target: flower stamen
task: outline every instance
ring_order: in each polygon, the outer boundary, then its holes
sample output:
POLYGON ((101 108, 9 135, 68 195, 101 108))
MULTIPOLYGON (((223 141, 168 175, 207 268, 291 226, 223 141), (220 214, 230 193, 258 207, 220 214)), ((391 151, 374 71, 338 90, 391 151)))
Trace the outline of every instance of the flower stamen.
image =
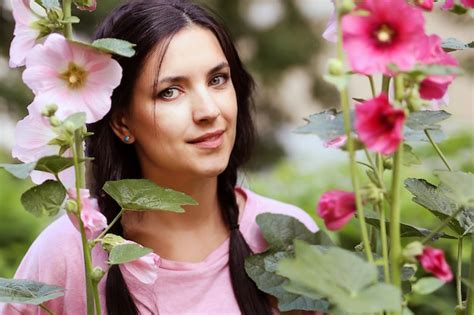
POLYGON ((376 32, 376 37, 379 42, 384 44, 389 43, 391 42, 394 34, 394 32, 390 27, 385 24, 383 24, 376 32))
POLYGON ((67 70, 60 74, 60 78, 65 81, 71 89, 78 89, 84 86, 87 78, 87 72, 81 67, 72 62, 70 62, 68 66, 67 70))

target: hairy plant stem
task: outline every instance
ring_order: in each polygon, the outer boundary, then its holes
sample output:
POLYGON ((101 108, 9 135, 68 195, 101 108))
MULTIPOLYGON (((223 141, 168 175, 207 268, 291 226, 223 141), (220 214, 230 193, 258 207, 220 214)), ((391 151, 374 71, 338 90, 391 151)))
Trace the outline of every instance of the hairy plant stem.
POLYGON ((452 169, 446 159, 444 155, 438 146, 432 138, 430 134, 428 129, 424 129, 424 132, 433 147, 449 171, 452 171, 452 169))
POLYGON ((462 271, 462 257, 463 243, 463 239, 464 238, 460 237, 458 238, 457 259, 456 282, 457 294, 457 302, 459 307, 462 307, 462 289, 461 285, 462 271))
MULTIPOLYGON (((468 288, 467 302, 466 305, 467 310, 466 315, 474 315, 474 289, 472 288, 468 288)), ((471 284, 474 283, 474 234, 472 234, 471 239, 471 252, 470 265, 469 280, 471 284)))
MULTIPOLYGON (((401 248, 400 225, 400 216, 401 212, 400 205, 400 184, 401 180, 400 179, 401 173, 403 148, 401 143, 394 155, 393 160, 392 180, 391 187, 391 193, 390 230, 390 250, 389 259, 390 257, 391 280, 392 284, 401 289, 401 276, 400 272, 401 262, 401 248)), ((395 79, 395 97, 398 102, 401 102, 403 98, 403 77, 397 76, 395 79)), ((398 312, 394 312, 391 314, 401 314, 398 312)))
MULTIPOLYGON (((350 162, 350 170, 353 188, 354 190, 356 202, 357 214, 361 231, 363 244, 366 255, 369 262, 373 263, 373 257, 370 244, 367 227, 365 220, 365 215, 362 203, 360 189, 357 174, 357 169, 354 146, 351 130, 350 113, 348 89, 345 87, 340 91, 341 97, 341 102, 344 120, 344 126, 347 138, 348 149, 350 162)), ((337 33, 338 37, 337 44, 337 51, 338 59, 344 64, 344 57, 342 45, 342 17, 339 13, 338 18, 338 29, 337 33)), ((336 0, 336 8, 339 8, 340 1, 336 0)))
POLYGON ((82 143, 82 136, 79 130, 74 133, 74 140, 71 146, 73 153, 75 176, 77 211, 77 216, 79 224, 79 229, 81 234, 81 238, 84 260, 86 292, 87 306, 87 315, 94 315, 94 287, 91 275, 92 273, 92 259, 89 245, 86 237, 84 225, 80 216, 82 208, 81 197, 81 188, 85 187, 84 176, 84 162, 80 162, 84 158, 84 153, 82 143))
MULTIPOLYGON (((63 19, 67 21, 71 16, 71 14, 72 0, 62 0, 63 18, 63 19)), ((64 26, 64 35, 67 39, 71 40, 72 38, 72 24, 70 23, 66 23, 64 26)))

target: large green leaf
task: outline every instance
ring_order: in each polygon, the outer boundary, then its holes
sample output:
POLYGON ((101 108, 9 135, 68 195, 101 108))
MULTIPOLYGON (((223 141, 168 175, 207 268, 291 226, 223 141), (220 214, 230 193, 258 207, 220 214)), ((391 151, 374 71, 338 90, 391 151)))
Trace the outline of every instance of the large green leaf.
POLYGON ((469 44, 466 44, 455 38, 451 37, 445 39, 443 39, 441 45, 441 46, 444 50, 448 52, 458 50, 463 50, 467 49, 472 48, 469 44))
POLYGON ((279 263, 277 273, 291 280, 285 288, 291 292, 294 290, 300 292, 303 287, 308 296, 321 296, 325 297, 340 310, 350 313, 370 313, 384 310, 401 311, 401 291, 394 286, 377 282, 377 267, 365 261, 356 254, 337 247, 330 247, 324 250, 317 246, 307 244, 301 241, 295 241, 295 258, 290 258, 283 260, 279 263))
POLYGON ((129 210, 141 211, 150 210, 160 210, 176 212, 185 212, 181 205, 195 205, 198 203, 189 196, 181 192, 178 192, 171 189, 161 187, 149 180, 145 179, 124 179, 126 180, 112 181, 107 181, 102 189, 108 194, 123 208, 129 210))
POLYGON ((404 166, 420 165, 421 163, 421 161, 415 153, 413 152, 412 147, 407 144, 404 143, 403 146, 403 158, 402 162, 404 166))
POLYGON ((276 274, 276 267, 279 260, 293 256, 293 241, 296 239, 301 239, 314 244, 331 244, 329 237, 322 232, 313 233, 306 228, 306 226, 293 217, 281 214, 263 213, 257 216, 256 221, 269 247, 265 252, 245 258, 245 269, 250 278, 255 282, 260 290, 274 296, 278 299, 278 307, 280 311, 299 310, 310 310, 327 312, 328 306, 328 302, 320 298, 311 298, 298 294, 288 292, 282 287, 289 282, 286 278, 276 274))
POLYGON ((441 220, 444 220, 455 213, 458 209, 462 208, 461 212, 453 219, 447 225, 460 236, 470 233, 474 233, 474 208, 461 205, 456 201, 450 198, 450 196, 453 192, 448 186, 442 183, 438 186, 433 185, 423 179, 409 178, 405 180, 405 186, 413 195, 413 201, 427 209, 441 220))
POLYGON ((436 278, 432 277, 425 277, 427 278, 422 278, 417 281, 412 287, 414 292, 421 295, 427 295, 432 293, 441 287, 445 284, 445 282, 436 278))
POLYGON ((21 195, 21 203, 26 210, 38 217, 45 215, 52 216, 56 215, 59 211, 66 197, 66 190, 60 183, 52 180, 47 180, 41 184, 31 188, 21 195))
POLYGON ((136 243, 128 242, 129 243, 120 244, 113 247, 109 254, 108 264, 112 265, 117 264, 121 264, 133 261, 152 252, 153 251, 149 248, 144 247, 136 243))
POLYGON ((433 111, 427 110, 423 110, 425 111, 420 111, 410 114, 406 121, 406 125, 410 128, 414 130, 435 129, 440 129, 440 125, 438 123, 447 119, 452 115, 444 110, 433 111))
POLYGON ((100 50, 105 52, 114 54, 125 57, 131 57, 136 53, 134 48, 136 45, 124 40, 117 39, 113 38, 102 38, 94 41, 91 45, 96 48, 100 50))
POLYGON ((58 286, 22 279, 8 279, 0 278, 0 302, 5 303, 12 303, 31 304, 38 305, 46 301, 54 299, 64 295, 64 289, 58 286))
MULTIPOLYGON (((400 237, 424 237, 430 234, 431 230, 404 223, 400 223, 400 237)), ((380 219, 373 213, 367 212, 365 215, 365 221, 369 224, 379 229, 380 227, 380 219)), ((439 238, 452 239, 456 239, 458 238, 453 236, 443 233, 445 232, 438 232, 433 236, 432 241, 438 240, 439 238)), ((390 221, 386 219, 385 223, 387 231, 389 229, 390 221)))
POLYGON ((24 179, 28 178, 31 172, 35 169, 36 163, 37 162, 30 162, 32 163, 12 164, 8 164, 4 163, 0 164, 0 168, 2 168, 9 173, 14 176, 20 179, 24 179))
MULTIPOLYGON (((334 109, 331 109, 315 114, 303 119, 308 123, 306 125, 299 127, 294 131, 295 133, 310 134, 314 134, 324 141, 328 141, 345 134, 343 118, 342 112, 338 112, 334 109)), ((353 112, 351 112, 352 119, 353 121, 353 112)))
POLYGON ((455 200, 460 206, 469 207, 474 207, 474 174, 470 173, 463 172, 457 171, 441 171, 439 170, 435 172, 441 182, 440 187, 442 187, 444 193, 453 200, 455 200))

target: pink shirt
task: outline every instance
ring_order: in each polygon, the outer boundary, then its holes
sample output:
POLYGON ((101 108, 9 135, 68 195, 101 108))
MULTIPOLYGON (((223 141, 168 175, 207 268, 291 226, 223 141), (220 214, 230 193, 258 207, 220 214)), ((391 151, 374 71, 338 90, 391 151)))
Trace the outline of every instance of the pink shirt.
MULTIPOLYGON (((197 263, 180 262, 161 259, 156 282, 149 285, 144 284, 128 273, 122 273, 142 315, 155 314, 241 314, 233 292, 228 264, 229 246, 228 238, 201 262, 197 263)), ((79 234, 69 220, 67 216, 63 215, 44 230, 31 246, 17 270, 15 277, 34 280, 66 287, 65 296, 45 303, 57 314, 85 314, 85 294, 82 250, 79 234)), ((240 189, 246 196, 246 205, 241 217, 240 229, 248 244, 255 253, 264 251, 267 246, 256 223, 256 216, 261 213, 268 212, 290 215, 304 223, 308 229, 315 233, 318 229, 311 217, 304 211, 294 206, 260 196, 246 189, 240 189)), ((35 305, 12 304, 0 304, 0 314, 41 314, 40 309, 35 305)), ((94 265, 102 266, 105 270, 106 253, 97 246, 93 252, 94 265)), ((105 312, 104 277, 100 283, 101 301, 105 312)))

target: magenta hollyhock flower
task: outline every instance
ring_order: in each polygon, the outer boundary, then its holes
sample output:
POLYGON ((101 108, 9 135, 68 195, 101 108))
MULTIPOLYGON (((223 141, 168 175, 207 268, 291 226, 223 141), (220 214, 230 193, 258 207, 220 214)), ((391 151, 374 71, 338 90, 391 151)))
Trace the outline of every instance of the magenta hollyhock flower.
MULTIPOLYGON (((102 230, 104 230, 107 226, 107 221, 105 216, 100 212, 96 198, 91 198, 90 194, 88 189, 80 189, 81 197, 81 212, 80 216, 84 226, 87 239, 91 239, 98 236, 102 230)), ((69 218, 75 227, 79 230, 79 223, 75 214, 71 213, 68 213, 69 218)), ((77 200, 76 188, 69 188, 68 191, 69 198, 73 200, 77 200)))
POLYGON ((443 281, 447 282, 452 280, 453 276, 452 272, 450 268, 445 259, 444 253, 442 250, 426 246, 425 245, 422 255, 417 256, 417 258, 425 270, 433 274, 438 278, 443 281))
POLYGON ((368 148, 374 151, 387 155, 391 154, 396 151, 403 138, 403 126, 405 119, 405 114, 403 110, 392 107, 389 102, 386 94, 382 93, 377 97, 366 101, 356 106, 355 112, 356 116, 355 128, 358 134, 360 141, 368 148))
POLYGON ((353 192, 350 192, 338 190, 333 190, 324 193, 321 195, 317 208, 317 214, 324 220, 326 227, 330 230, 337 230, 341 228, 351 219, 356 211, 355 196, 353 192))
POLYGON ((461 3, 464 7, 469 8, 474 8, 474 0, 460 0, 461 3))
POLYGON ((46 14, 39 5, 38 12, 33 12, 30 6, 30 0, 10 0, 12 11, 15 22, 14 36, 10 48, 10 55, 9 66, 12 68, 19 67, 24 65, 26 56, 31 50, 35 46, 37 38, 40 36, 40 32, 39 28, 32 27, 34 23, 41 19, 41 16, 45 16, 46 14))
POLYGON ((23 80, 33 91, 36 95, 40 95, 57 104, 58 108, 56 114, 60 119, 74 112, 86 112, 86 123, 91 123, 99 120, 109 112, 111 105, 111 96, 114 89, 120 83, 122 71, 119 65, 111 56, 84 45, 70 42, 58 34, 50 34, 44 44, 36 45, 26 59, 26 68, 23 74, 23 80))
POLYGON ((136 278, 141 282, 145 284, 153 284, 156 280, 158 276, 158 268, 160 265, 160 257, 154 253, 150 253, 146 255, 139 258, 138 259, 121 265, 121 269, 130 274, 136 278))
POLYGON ((406 1, 394 0, 364 0, 357 5, 357 9, 364 10, 367 14, 352 13, 344 16, 342 21, 343 35, 343 44, 353 71, 368 75, 382 72, 386 74, 390 74, 387 66, 392 63, 402 70, 408 70, 415 64, 420 51, 426 49, 422 39, 426 36, 424 32, 424 20, 422 12, 419 8, 409 5, 406 1))
POLYGON ((415 4, 421 8, 427 11, 432 11, 434 4, 434 0, 415 0, 415 4))
MULTIPOLYGON (((430 35, 426 40, 428 49, 419 55, 419 61, 424 64, 432 65, 436 64, 441 65, 454 66, 458 66, 458 61, 453 57, 444 51, 441 46, 441 39, 436 35, 430 35)), ((441 99, 446 94, 448 86, 454 81, 456 75, 444 75, 442 76, 428 76, 420 83, 420 95, 423 99, 430 100, 441 99)))
POLYGON ((453 8, 454 6, 454 0, 446 0, 442 6, 441 5, 441 9, 445 10, 449 10, 453 8))

